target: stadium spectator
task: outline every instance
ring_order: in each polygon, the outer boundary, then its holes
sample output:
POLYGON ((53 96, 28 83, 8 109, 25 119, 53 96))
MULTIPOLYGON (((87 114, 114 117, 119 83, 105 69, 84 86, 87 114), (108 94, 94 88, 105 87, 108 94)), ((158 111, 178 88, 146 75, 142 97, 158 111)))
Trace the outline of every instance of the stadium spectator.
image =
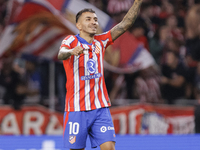
POLYGON ((170 50, 168 50, 166 54, 166 61, 163 65, 162 63, 161 70, 162 75, 161 78, 161 88, 162 96, 166 101, 166 103, 170 104, 174 104, 176 99, 185 98, 185 94, 186 70, 185 66, 181 63, 179 59, 179 55, 177 52, 170 50))
POLYGON ((162 56, 163 54, 164 47, 165 47, 167 43, 171 36, 170 31, 169 33, 169 28, 165 25, 161 25, 163 26, 159 26, 155 33, 153 37, 149 39, 149 46, 150 52, 154 58, 157 64, 160 65, 162 56))
POLYGON ((163 103, 163 101, 161 95, 160 87, 159 82, 159 72, 155 66, 151 66, 149 67, 144 69, 139 72, 139 76, 135 79, 135 86, 134 90, 136 95, 137 95, 140 100, 140 102, 144 103, 163 103))
POLYGON ((26 103, 34 103, 32 104, 36 103, 36 104, 40 102, 41 100, 41 77, 40 72, 36 69, 38 69, 37 66, 36 62, 32 61, 26 61, 25 66, 25 71, 26 71, 24 75, 24 77, 26 85, 26 103))
POLYGON ((155 33, 157 26, 160 22, 160 18, 158 17, 160 12, 160 7, 157 5, 152 4, 152 2, 146 2, 141 6, 140 17, 145 21, 146 27, 145 36, 147 36, 147 38, 151 38, 155 33))
POLYGON ((41 73, 40 71, 37 63, 36 60, 32 60, 32 58, 29 58, 29 60, 21 58, 20 58, 16 60, 14 67, 15 67, 15 71, 17 71, 20 75, 23 82, 23 91, 25 95, 24 102, 26 104, 39 104, 41 101, 41 94, 42 86, 41 73))
POLYGON ((173 15, 171 15, 167 17, 166 20, 166 25, 168 26, 172 37, 178 39, 180 41, 184 41, 184 37, 182 31, 178 26, 178 21, 177 16, 173 15))
MULTIPOLYGON (((198 100, 198 96, 199 72, 199 62, 198 65, 196 61, 200 61, 199 52, 200 46, 199 42, 200 44, 200 21, 199 19, 200 15, 199 10, 200 12, 200 4, 194 4, 194 3, 190 6, 192 6, 188 11, 185 19, 186 31, 186 51, 187 49, 186 61, 189 67, 188 75, 190 75, 188 78, 190 82, 190 87, 186 89, 188 89, 188 91, 190 91, 191 95, 189 98, 194 98, 198 100), (190 90, 189 89, 192 89, 192 91, 190 90)), ((193 2, 197 3, 197 1, 195 1, 193 2)))
POLYGON ((162 20, 164 20, 169 17, 169 16, 174 14, 174 7, 172 3, 171 3, 167 0, 162 0, 161 3, 162 1, 161 6, 161 11, 159 15, 159 18, 162 20))
POLYGON ((4 104, 8 104, 12 105, 14 109, 18 110, 20 109, 22 104, 25 97, 25 95, 23 83, 19 73, 16 72, 13 68, 13 57, 4 59, 3 64, 3 66, 0 75, 0 84, 5 90, 3 97, 3 100, 4 104))
POLYGON ((188 52, 192 57, 194 59, 200 61, 200 50, 199 52, 200 46, 200 22, 199 17, 200 19, 200 12, 199 14, 200 8, 200 4, 196 5, 194 5, 188 12, 187 16, 186 17, 186 47, 188 52))

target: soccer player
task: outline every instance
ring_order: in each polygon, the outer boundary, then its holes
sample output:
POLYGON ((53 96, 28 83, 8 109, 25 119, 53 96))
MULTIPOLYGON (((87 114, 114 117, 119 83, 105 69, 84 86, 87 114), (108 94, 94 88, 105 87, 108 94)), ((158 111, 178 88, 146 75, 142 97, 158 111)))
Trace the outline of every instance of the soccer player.
POLYGON ((110 31, 97 35, 96 34, 98 26, 98 17, 92 9, 84 9, 77 13, 76 18, 76 25, 80 34, 67 36, 62 42, 58 55, 58 59, 63 60, 63 63, 67 78, 66 89, 67 89, 64 119, 64 139, 65 147, 74 150, 85 150, 87 136, 89 135, 92 147, 100 146, 100 150, 114 150, 116 138, 113 124, 110 112, 108 107, 111 106, 104 80, 103 61, 105 49, 111 44, 133 24, 138 14, 141 3, 142 5, 142 0, 135 0, 128 12, 120 23, 113 27, 110 31))

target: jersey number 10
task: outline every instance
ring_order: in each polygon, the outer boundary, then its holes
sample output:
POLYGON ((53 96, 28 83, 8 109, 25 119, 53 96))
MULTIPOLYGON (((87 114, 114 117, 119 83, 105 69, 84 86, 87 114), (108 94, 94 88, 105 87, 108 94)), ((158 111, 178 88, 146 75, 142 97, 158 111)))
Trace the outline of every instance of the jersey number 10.
POLYGON ((69 122, 69 126, 70 124, 69 129, 69 134, 73 134, 72 133, 75 135, 79 133, 79 123, 76 122, 72 123, 74 122, 69 122))

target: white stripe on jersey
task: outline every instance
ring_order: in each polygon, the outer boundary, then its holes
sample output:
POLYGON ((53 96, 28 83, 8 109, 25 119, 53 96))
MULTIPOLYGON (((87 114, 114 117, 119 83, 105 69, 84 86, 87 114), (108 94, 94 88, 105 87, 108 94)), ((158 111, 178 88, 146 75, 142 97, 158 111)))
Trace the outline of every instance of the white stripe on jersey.
POLYGON ((66 46, 70 46, 70 44, 75 40, 74 36, 70 36, 67 40, 63 40, 62 43, 63 44, 68 45, 66 46))
MULTIPOLYGON (((101 108, 100 102, 98 97, 99 83, 98 85, 99 81, 99 78, 95 78, 95 84, 94 88, 95 102, 94 100, 95 104, 95 105, 97 109, 100 108, 101 108)), ((98 71, 98 59, 94 51, 93 53, 93 58, 97 63, 97 69, 96 73, 100 73, 98 71)), ((96 40, 95 41, 96 43, 96 40)))
POLYGON ((109 40, 108 37, 104 42, 102 39, 102 42, 104 46, 104 50, 105 50, 105 46, 106 47, 109 40))
MULTIPOLYGON (((97 39, 95 43, 98 45, 100 45, 99 47, 101 48, 99 55, 100 55, 100 59, 101 71, 102 77, 103 75, 103 52, 102 54, 103 51, 101 45, 99 41, 98 43, 97 39)), ((105 106, 108 107, 108 104, 105 97, 103 87, 103 79, 104 81, 103 77, 100 84, 100 88, 102 92, 102 99, 105 106)))
POLYGON ((70 101, 68 99, 68 111, 70 111, 70 101))
MULTIPOLYGON (((75 111, 80 111, 80 90, 79 75, 79 56, 75 56, 74 54, 74 69, 73 67, 74 71, 73 69, 74 73, 74 81, 75 85, 74 86, 74 101, 75 111)), ((78 42, 77 46, 80 46, 80 42, 78 42)))
MULTIPOLYGON (((91 110, 91 105, 90 102, 91 104, 90 99, 90 80, 85 80, 85 104, 86 110, 91 110)), ((86 75, 90 75, 90 74, 87 70, 87 66, 86 68, 87 64, 88 59, 89 61, 89 54, 87 55, 88 54, 84 55, 84 59, 85 73, 85 77, 86 75)), ((89 46, 86 44, 82 44, 85 49, 89 49, 89 46)), ((88 53, 88 51, 85 52, 88 53)))

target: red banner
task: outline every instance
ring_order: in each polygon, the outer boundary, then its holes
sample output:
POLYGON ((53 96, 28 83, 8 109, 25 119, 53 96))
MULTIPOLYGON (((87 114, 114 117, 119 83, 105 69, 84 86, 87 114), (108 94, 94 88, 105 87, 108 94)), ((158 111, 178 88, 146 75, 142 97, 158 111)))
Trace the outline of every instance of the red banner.
MULTIPOLYGON (((135 105, 120 107, 116 107, 110 108, 111 113, 113 120, 115 128, 116 134, 185 134, 194 133, 194 107, 182 107, 162 105, 146 105, 135 105)), ((48 109, 44 107, 40 106, 25 106, 19 111, 14 110, 10 107, 6 106, 0 106, 0 134, 9 135, 40 135, 44 134, 49 135, 62 135, 63 127, 63 113, 52 112, 48 109)))
POLYGON ((115 108, 110 108, 115 128, 116 133, 119 134, 185 134, 194 133, 194 108, 192 107, 182 107, 163 105, 150 105, 144 104, 146 105, 135 105, 123 107, 115 108))
POLYGON ((1 134, 18 135, 22 135, 20 134, 27 135, 40 135, 44 134, 51 135, 62 135, 63 114, 61 113, 52 112, 44 107, 40 106, 26 106, 21 109, 23 110, 17 111, 12 109, 12 108, 5 106, 1 106, 0 109, 0 124, 1 134))

